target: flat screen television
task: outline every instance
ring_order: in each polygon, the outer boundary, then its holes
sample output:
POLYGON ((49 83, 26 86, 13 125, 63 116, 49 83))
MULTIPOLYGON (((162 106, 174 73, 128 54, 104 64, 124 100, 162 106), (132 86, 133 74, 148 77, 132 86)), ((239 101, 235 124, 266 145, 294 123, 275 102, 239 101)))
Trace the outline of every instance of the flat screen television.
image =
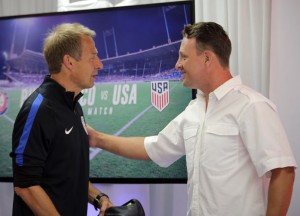
MULTIPOLYGON (((78 22, 95 30, 97 34, 95 40, 99 55, 104 65, 104 69, 100 71, 94 88, 83 90, 84 95, 80 101, 84 111, 86 122, 96 129, 107 133, 124 136, 142 136, 155 135, 166 126, 168 122, 182 112, 193 96, 192 91, 182 86, 181 81, 181 73, 174 68, 177 58, 182 37, 181 33, 184 25, 193 22, 194 1, 177 1, 165 3, 65 12, 5 17, 0 17, 0 28, 2 33, 0 40, 0 181, 12 181, 12 163, 9 154, 11 150, 11 137, 15 118, 23 102, 41 83, 48 70, 42 52, 43 40, 48 30, 63 22, 78 22)), ((162 168, 150 161, 141 161, 127 159, 96 148, 90 148, 90 173, 91 181, 101 183, 186 183, 187 178, 185 157, 183 157, 167 168, 162 168)))

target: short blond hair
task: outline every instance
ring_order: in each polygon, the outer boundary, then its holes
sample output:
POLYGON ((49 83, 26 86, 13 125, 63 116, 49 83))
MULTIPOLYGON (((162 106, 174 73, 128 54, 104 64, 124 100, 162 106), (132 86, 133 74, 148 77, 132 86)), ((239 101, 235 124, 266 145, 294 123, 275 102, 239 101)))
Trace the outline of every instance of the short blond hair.
POLYGON ((68 54, 69 55, 77 60, 81 59, 82 48, 81 45, 81 40, 82 36, 86 36, 95 37, 97 33, 89 28, 78 23, 64 23, 54 27, 47 36, 44 41, 43 53, 46 61, 48 65, 49 73, 52 74, 58 73, 60 72, 64 55, 68 54))

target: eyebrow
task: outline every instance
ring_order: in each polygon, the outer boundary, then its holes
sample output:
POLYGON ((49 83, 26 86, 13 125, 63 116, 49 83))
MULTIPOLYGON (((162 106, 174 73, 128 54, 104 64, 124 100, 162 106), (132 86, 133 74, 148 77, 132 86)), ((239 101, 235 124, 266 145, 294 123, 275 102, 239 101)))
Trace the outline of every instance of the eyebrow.
POLYGON ((98 51, 96 50, 94 50, 90 53, 93 55, 97 56, 98 55, 98 51))
POLYGON ((179 55, 182 56, 186 56, 186 54, 185 54, 181 51, 179 51, 179 55))

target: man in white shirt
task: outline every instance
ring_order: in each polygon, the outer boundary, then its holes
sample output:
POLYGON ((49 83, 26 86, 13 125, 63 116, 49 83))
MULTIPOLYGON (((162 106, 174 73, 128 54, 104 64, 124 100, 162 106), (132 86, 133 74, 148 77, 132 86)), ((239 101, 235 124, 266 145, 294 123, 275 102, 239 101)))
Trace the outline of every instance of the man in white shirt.
POLYGON ((274 104, 262 95, 243 85, 239 77, 232 77, 229 67, 229 59, 231 51, 231 43, 227 34, 220 25, 212 22, 202 22, 192 25, 185 26, 176 68, 181 70, 183 75, 182 81, 184 86, 198 90, 197 98, 190 102, 184 111, 169 123, 157 136, 145 137, 119 137, 97 132, 89 126, 89 134, 90 146, 100 148, 122 156, 134 159, 151 160, 163 167, 168 166, 184 155, 186 155, 188 178, 188 216, 256 216, 271 215, 282 216, 286 215, 291 199, 295 174, 296 163, 283 127, 274 104))

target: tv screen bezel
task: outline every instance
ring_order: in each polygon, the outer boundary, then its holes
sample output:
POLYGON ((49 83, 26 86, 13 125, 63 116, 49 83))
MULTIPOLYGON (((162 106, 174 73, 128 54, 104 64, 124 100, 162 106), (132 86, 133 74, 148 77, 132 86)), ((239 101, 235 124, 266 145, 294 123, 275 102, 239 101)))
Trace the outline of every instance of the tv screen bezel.
MULTIPOLYGON (((19 15, 8 16, 4 16, 0 17, 0 21, 3 20, 23 18, 32 17, 36 17, 51 16, 69 14, 84 13, 110 11, 129 8, 136 8, 149 7, 158 6, 156 7, 186 4, 190 5, 190 14, 191 24, 195 23, 195 11, 194 13, 195 4, 194 0, 187 0, 185 1, 172 1, 160 3, 154 3, 134 5, 123 6, 104 8, 89 9, 69 11, 59 12, 39 13, 19 15)), ((133 184, 157 183, 169 183, 184 184, 188 182, 186 178, 179 179, 179 178, 174 179, 166 178, 115 178, 91 177, 90 180, 94 183, 113 183, 122 184, 126 183, 133 184)), ((13 182, 13 176, 4 177, 0 177, 0 182, 13 182)), ((191 97, 193 100, 196 96, 196 90, 191 88, 191 97)))

